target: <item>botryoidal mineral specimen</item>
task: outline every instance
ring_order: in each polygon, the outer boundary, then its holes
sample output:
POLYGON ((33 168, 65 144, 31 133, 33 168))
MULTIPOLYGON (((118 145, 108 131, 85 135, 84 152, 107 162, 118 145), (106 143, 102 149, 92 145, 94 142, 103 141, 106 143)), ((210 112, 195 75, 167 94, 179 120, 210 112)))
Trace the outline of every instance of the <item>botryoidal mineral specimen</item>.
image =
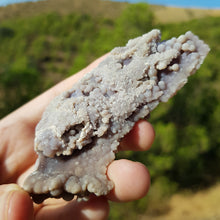
POLYGON ((86 75, 68 91, 63 93, 57 97, 49 104, 36 128, 35 143, 35 150, 39 156, 36 163, 37 169, 26 180, 23 187, 29 192, 35 202, 39 203, 48 197, 63 198, 70 201, 75 195, 82 198, 92 193, 98 196, 105 195, 113 188, 114 184, 106 176, 107 166, 114 160, 120 140, 130 131, 137 120, 145 117, 161 102, 165 102, 177 92, 187 81, 188 76, 192 75, 199 68, 209 51, 209 47, 195 35, 189 32, 176 38, 160 42, 160 30, 153 30, 148 33, 129 41, 125 47, 118 47, 113 49, 108 57, 94 69, 86 75))

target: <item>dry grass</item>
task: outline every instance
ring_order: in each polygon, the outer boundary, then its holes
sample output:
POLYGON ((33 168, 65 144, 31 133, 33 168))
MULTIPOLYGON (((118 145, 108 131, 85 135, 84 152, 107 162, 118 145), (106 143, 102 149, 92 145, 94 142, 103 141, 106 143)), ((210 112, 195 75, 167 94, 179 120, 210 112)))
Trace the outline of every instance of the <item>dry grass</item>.
POLYGON ((164 207, 161 212, 155 212, 154 215, 149 215, 148 213, 140 218, 140 220, 197 220, 220 220, 220 184, 212 187, 206 190, 201 191, 192 194, 188 193, 183 194, 177 194, 171 197, 171 199, 167 201, 163 205, 164 207))
POLYGON ((151 5, 151 9, 152 9, 155 15, 156 21, 159 23, 170 23, 186 21, 197 18, 200 18, 208 16, 220 16, 220 10, 210 9, 192 9, 178 8, 161 6, 151 5))

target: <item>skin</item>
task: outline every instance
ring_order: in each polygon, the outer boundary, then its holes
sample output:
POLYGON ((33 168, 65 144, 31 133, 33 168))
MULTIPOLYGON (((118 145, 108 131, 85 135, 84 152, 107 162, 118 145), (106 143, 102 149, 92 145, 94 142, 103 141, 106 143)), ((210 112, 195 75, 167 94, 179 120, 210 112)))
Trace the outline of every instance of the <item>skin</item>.
MULTIPOLYGON (((150 178, 148 170, 143 164, 126 160, 117 160, 112 162, 109 166, 107 171, 107 175, 115 184, 114 189, 106 196, 99 197, 91 196, 88 201, 77 202, 75 201, 67 202, 60 199, 48 199, 39 205, 34 204, 28 194, 21 187, 25 178, 33 169, 33 165, 37 157, 33 147, 34 131, 36 125, 40 119, 45 108, 55 96, 68 89, 86 73, 92 70, 101 61, 105 58, 106 54, 78 73, 63 81, 7 116, 0 121, 0 185, 0 219, 5 220, 30 220, 35 219, 39 220, 74 219, 86 220, 95 219, 107 219, 109 211, 108 200, 119 202, 125 202, 139 199, 146 195, 150 186, 150 178)), ((140 120, 135 125, 131 132, 124 137, 119 147, 120 150, 144 151, 149 149, 154 139, 155 134, 153 128, 150 123, 144 120, 140 120)))

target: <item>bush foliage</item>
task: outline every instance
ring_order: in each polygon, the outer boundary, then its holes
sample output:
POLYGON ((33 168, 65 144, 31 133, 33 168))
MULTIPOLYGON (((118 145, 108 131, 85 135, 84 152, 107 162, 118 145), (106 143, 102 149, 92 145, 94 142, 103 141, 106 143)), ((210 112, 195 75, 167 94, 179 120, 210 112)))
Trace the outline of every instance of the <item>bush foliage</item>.
POLYGON ((201 68, 195 75, 191 77, 188 84, 172 99, 168 103, 162 104, 151 114, 150 122, 154 125, 156 132, 156 139, 151 151, 139 153, 127 152, 119 153, 118 157, 125 157, 129 159, 141 161, 148 166, 152 177, 152 192, 150 196, 134 203, 128 203, 126 211, 119 210, 121 206, 116 205, 111 213, 111 219, 133 218, 128 209, 135 210, 139 213, 144 210, 154 197, 160 198, 173 192, 178 189, 204 187, 219 181, 220 173, 220 137, 218 133, 220 129, 220 77, 218 73, 220 68, 220 46, 219 42, 220 36, 220 19, 211 17, 174 24, 154 25, 154 17, 147 4, 140 3, 128 5, 119 17, 114 19, 100 18, 78 13, 63 15, 56 13, 44 14, 26 19, 17 19, 2 21, 0 26, 0 118, 1 118, 67 76, 73 74, 84 67, 96 58, 109 51, 115 46, 124 45, 128 39, 138 36, 154 28, 160 28, 164 39, 180 35, 189 29, 210 45, 211 51, 201 68))

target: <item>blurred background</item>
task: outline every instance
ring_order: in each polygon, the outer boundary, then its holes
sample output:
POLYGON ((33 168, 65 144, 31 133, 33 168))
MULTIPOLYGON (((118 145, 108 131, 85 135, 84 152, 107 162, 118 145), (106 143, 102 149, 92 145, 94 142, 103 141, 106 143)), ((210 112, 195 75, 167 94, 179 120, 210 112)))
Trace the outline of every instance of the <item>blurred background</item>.
POLYGON ((151 115, 150 120, 156 131, 156 138, 152 148, 147 152, 125 152, 117 154, 117 158, 126 158, 144 163, 149 169, 152 179, 152 185, 148 196, 138 201, 120 204, 111 203, 110 219, 173 220, 190 219, 209 220, 220 219, 220 101, 220 59, 220 7, 216 9, 199 8, 174 7, 161 5, 143 3, 135 3, 98 0, 50 0, 13 4, 3 7, 7 2, 3 0, 0 9, 0 119, 58 82, 75 73, 100 56, 108 52, 115 46, 123 46, 129 39, 143 34, 154 28, 161 29, 163 40, 182 34, 189 30, 196 34, 210 46, 211 50, 208 56, 198 72, 189 79, 189 83, 173 98, 167 103, 161 104, 151 115))

